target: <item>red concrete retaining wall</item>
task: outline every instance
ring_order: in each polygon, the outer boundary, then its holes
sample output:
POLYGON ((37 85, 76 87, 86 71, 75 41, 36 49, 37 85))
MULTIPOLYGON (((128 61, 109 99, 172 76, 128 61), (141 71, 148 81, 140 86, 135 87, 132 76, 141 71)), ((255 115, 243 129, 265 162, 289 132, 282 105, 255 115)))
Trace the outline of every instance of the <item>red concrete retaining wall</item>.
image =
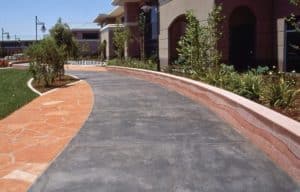
POLYGON ((199 82, 185 78, 158 72, 120 67, 107 67, 108 72, 109 71, 132 76, 152 82, 176 91, 206 106, 227 122, 231 124, 237 131, 250 140, 263 151, 280 167, 284 170, 300 184, 300 123, 265 107, 249 100, 245 98, 224 90, 199 82))

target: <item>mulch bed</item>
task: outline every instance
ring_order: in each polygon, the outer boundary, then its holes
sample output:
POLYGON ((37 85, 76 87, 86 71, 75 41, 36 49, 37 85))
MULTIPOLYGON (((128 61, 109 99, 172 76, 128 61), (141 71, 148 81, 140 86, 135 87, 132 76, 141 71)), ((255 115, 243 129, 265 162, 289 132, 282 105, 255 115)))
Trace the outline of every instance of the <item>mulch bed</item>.
POLYGON ((35 81, 32 82, 32 86, 37 90, 42 93, 44 93, 53 89, 67 86, 69 84, 80 80, 73 77, 66 75, 62 77, 60 81, 60 79, 55 79, 51 86, 45 87, 43 82, 39 82, 35 81))

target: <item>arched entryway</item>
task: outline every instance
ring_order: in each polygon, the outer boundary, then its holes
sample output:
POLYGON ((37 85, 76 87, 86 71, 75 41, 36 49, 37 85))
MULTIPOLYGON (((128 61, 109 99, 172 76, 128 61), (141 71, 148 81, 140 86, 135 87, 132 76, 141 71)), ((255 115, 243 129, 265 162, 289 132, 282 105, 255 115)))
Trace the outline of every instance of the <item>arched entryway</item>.
POLYGON ((242 71, 255 67, 255 61, 256 29, 256 18, 252 11, 247 7, 243 6, 235 9, 232 13, 230 17, 229 23, 230 31, 230 49, 229 56, 230 64, 234 66, 238 71, 242 71))
POLYGON ((174 20, 169 27, 168 31, 169 39, 169 64, 173 64, 178 58, 178 53, 177 49, 178 47, 178 43, 180 39, 184 34, 186 30, 186 26, 187 22, 186 17, 184 14, 179 16, 175 19, 174 20))

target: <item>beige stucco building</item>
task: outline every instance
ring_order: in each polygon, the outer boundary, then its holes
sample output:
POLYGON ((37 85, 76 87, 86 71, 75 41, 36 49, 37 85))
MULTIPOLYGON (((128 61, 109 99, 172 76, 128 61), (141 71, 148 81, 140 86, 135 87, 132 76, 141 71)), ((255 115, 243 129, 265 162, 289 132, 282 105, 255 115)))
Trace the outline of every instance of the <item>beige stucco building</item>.
MULTIPOLYGON (((284 18, 292 12, 300 16, 300 10, 288 3, 288 0, 223 0, 112 0, 112 4, 123 8, 122 20, 134 36, 140 35, 138 31, 138 20, 140 12, 144 12, 146 16, 145 41, 144 49, 147 57, 157 57, 161 67, 165 67, 174 62, 178 57, 177 50, 179 38, 184 34, 187 22, 184 14, 191 9, 200 22, 206 22, 209 13, 216 4, 222 4, 223 10, 222 14, 226 16, 221 24, 223 36, 219 42, 218 47, 223 56, 223 62, 234 65, 237 70, 244 70, 261 65, 277 65, 280 70, 289 71, 293 70, 300 71, 299 65, 300 57, 300 53, 289 45, 294 44, 300 44, 300 37, 296 30, 287 23, 284 18)), ((139 57, 141 51, 137 41, 132 41, 127 45, 126 55, 129 57, 139 57)), ((109 39, 107 34, 104 38, 109 39)))
POLYGON ((106 48, 105 57, 107 59, 111 59, 115 57, 116 55, 115 48, 113 42, 113 34, 114 36, 113 30, 117 27, 122 27, 123 25, 124 11, 124 7, 122 6, 116 6, 110 13, 106 14, 99 14, 95 20, 93 21, 101 26, 100 33, 100 42, 106 44, 106 48))

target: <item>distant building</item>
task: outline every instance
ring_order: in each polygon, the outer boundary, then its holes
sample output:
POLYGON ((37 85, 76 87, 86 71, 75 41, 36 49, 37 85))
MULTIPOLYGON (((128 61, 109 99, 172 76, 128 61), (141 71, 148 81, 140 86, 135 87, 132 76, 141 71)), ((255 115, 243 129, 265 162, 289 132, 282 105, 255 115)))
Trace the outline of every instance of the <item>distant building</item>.
MULTIPOLYGON (((146 56, 157 56, 162 67, 166 67, 174 62, 178 57, 177 47, 179 39, 185 32, 187 21, 184 14, 189 10, 193 10, 195 15, 199 21, 206 21, 210 12, 215 4, 222 4, 223 8, 222 14, 226 16, 225 21, 221 24, 223 35, 217 46, 222 53, 222 61, 228 64, 234 65, 236 69, 242 71, 260 65, 270 66, 275 65, 282 71, 290 71, 295 70, 300 73, 300 50, 294 48, 300 45, 300 33, 292 26, 285 21, 285 17, 289 16, 293 12, 298 19, 300 16, 300 9, 290 4, 288 0, 182 0, 112 0, 112 4, 118 6, 111 13, 99 15, 95 22, 102 24, 101 35, 107 39, 108 52, 112 46, 111 35, 108 39, 107 34, 116 22, 115 18, 122 18, 124 26, 128 27, 132 35, 135 37, 139 36, 138 27, 138 22, 139 16, 143 11, 146 17, 145 41, 144 48, 146 56), (123 9, 123 13, 118 11, 123 9)), ((141 51, 138 42, 134 37, 128 44, 124 54, 129 57, 139 57, 141 51)), ((300 27, 300 19, 298 24, 300 27)))
POLYGON ((98 51, 98 47, 100 39, 99 33, 99 29, 97 28, 73 28, 71 30, 78 44, 83 55, 88 56, 96 55, 98 51))
POLYGON ((116 49, 113 43, 114 32, 113 34, 113 32, 116 27, 123 27, 124 17, 124 9, 122 6, 118 6, 109 13, 107 14, 99 14, 95 20, 93 21, 96 23, 101 26, 100 32, 100 36, 101 42, 106 44, 106 51, 105 55, 106 59, 111 59, 115 57, 116 57, 116 49))
POLYGON ((0 52, 0 58, 1 56, 3 57, 8 55, 12 55, 17 53, 21 53, 29 46, 35 42, 35 40, 5 40, 7 41, 2 41, 0 44, 1 45, 0 52))

